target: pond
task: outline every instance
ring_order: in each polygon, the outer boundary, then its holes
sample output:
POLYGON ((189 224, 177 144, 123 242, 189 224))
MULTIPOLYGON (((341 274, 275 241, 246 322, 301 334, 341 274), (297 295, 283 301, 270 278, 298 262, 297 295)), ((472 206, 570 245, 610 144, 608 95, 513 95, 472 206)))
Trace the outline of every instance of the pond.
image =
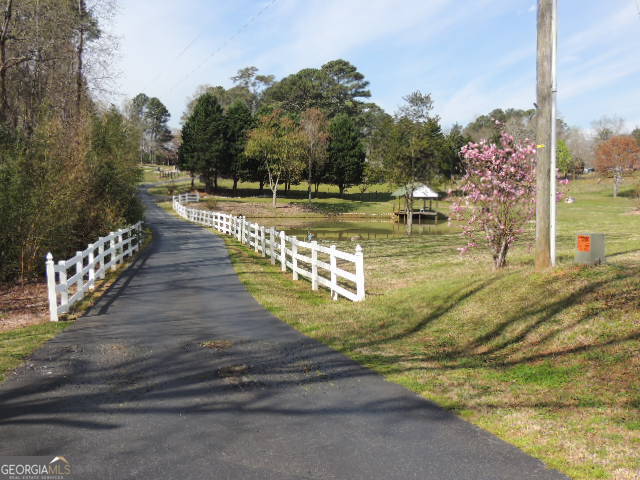
MULTIPOLYGON (((279 218, 262 218, 251 220, 266 226, 274 226, 279 230, 283 230, 289 235, 295 235, 301 240, 307 240, 310 233, 316 240, 349 240, 356 236, 363 240, 371 240, 406 236, 406 225, 389 220, 339 219, 327 218, 323 219, 279 218)), ((436 223, 432 221, 420 224, 414 223, 413 228, 413 235, 436 235, 455 232, 456 230, 448 225, 447 220, 441 220, 436 223)))

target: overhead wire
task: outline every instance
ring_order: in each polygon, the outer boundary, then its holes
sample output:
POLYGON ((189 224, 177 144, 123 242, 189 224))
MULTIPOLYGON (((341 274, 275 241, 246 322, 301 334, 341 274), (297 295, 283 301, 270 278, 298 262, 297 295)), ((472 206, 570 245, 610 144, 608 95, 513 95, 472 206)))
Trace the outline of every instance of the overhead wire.
MULTIPOLYGON (((176 56, 171 59, 171 63, 175 64, 193 44, 201 37, 205 30, 202 30, 195 36, 193 38, 176 56)), ((148 86, 153 84, 159 79, 163 72, 164 71, 160 71, 148 84, 148 86)))
POLYGON ((250 18, 240 27, 223 43, 187 74, 171 86, 169 90, 173 90, 200 69, 214 57, 218 54, 237 37, 253 23, 267 10, 275 4, 279 0, 271 0, 271 1, 250 18))

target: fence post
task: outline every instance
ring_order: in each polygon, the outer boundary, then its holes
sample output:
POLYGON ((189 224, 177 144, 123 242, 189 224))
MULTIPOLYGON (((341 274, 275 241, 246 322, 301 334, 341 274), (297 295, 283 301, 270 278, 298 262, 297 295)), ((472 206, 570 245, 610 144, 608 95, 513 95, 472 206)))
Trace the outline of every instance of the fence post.
POLYGON ((240 239, 241 244, 244 244, 244 227, 245 229, 244 221, 244 217, 242 216, 239 217, 240 223, 240 239))
POLYGON ((336 272, 337 266, 335 253, 336 247, 335 245, 330 245, 330 285, 331 297, 334 301, 338 299, 338 295, 335 287, 337 286, 337 277, 336 272))
POLYGON ((312 290, 318 290, 318 271, 317 267, 318 257, 318 252, 317 248, 318 244, 315 240, 311 242, 311 278, 312 290))
POLYGON ((266 242, 265 227, 261 225, 260 230, 261 241, 262 253, 262 257, 266 257, 266 242))
POLYGON ((298 272, 297 255, 298 247, 297 242, 297 238, 296 236, 292 236, 290 237, 291 241, 292 259, 292 264, 293 280, 297 280, 299 279, 298 272))
POLYGON ((95 250, 94 244, 90 243, 88 246, 89 250, 88 258, 88 262, 89 270, 88 275, 89 289, 92 290, 94 289, 95 279, 94 248, 95 250))
POLYGON ((355 265, 356 281, 356 301, 363 301, 365 298, 365 286, 364 263, 363 250, 361 246, 357 244, 355 253, 356 257, 355 265))
POLYGON ((124 230, 120 229, 117 232, 117 245, 119 245, 120 249, 120 253, 117 257, 117 263, 119 264, 123 263, 124 254, 123 241, 123 231, 124 230))
POLYGON ((59 272, 59 278, 60 284, 62 288, 61 293, 61 309, 63 312, 67 311, 66 309, 68 306, 68 296, 67 273, 67 268, 65 259, 58 262, 59 272))
POLYGON ((76 286, 78 292, 82 291, 84 286, 84 279, 82 274, 83 266, 84 268, 83 261, 82 251, 77 251, 75 255, 81 257, 76 261, 75 268, 76 275, 80 273, 80 275, 77 281, 76 286))
POLYGON ((55 266, 52 254, 49 252, 46 257, 46 270, 48 290, 48 294, 50 317, 50 321, 58 321, 57 308, 57 296, 56 291, 55 270, 55 266))
POLYGON ((275 227, 271 226, 273 227, 270 227, 270 247, 271 265, 275 265, 276 258, 275 249, 275 227))
POLYGON ((286 272, 286 245, 285 232, 281 230, 280 235, 280 240, 281 262, 281 270, 282 272, 286 272))
POLYGON ((115 236, 115 232, 110 232, 109 236, 112 237, 109 244, 110 246, 110 255, 111 271, 115 271, 117 267, 115 259, 118 257, 116 257, 115 236))
POLYGON ((140 250, 141 243, 143 240, 143 223, 144 222, 140 221, 136 224, 137 235, 136 240, 136 246, 135 250, 138 251, 140 250))
POLYGON ((254 249, 257 254, 259 251, 259 227, 257 223, 254 223, 254 249))
POLYGON ((105 266, 104 251, 104 237, 100 237, 99 239, 98 254, 100 258, 100 264, 99 277, 100 279, 104 279, 105 275, 105 271, 104 264, 105 266))
POLYGON ((248 244, 250 247, 250 243, 249 228, 250 222, 247 221, 245 216, 243 216, 243 221, 242 219, 243 225, 243 244, 248 244))

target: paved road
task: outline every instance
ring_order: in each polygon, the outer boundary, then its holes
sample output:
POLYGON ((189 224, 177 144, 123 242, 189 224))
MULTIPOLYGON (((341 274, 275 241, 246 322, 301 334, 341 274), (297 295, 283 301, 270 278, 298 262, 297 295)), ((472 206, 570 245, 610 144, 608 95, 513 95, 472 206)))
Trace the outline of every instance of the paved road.
POLYGON ((177 219, 150 204, 147 217, 156 234, 154 243, 85 317, 35 353, 32 359, 0 386, 0 455, 62 455, 69 459, 79 479, 448 479, 555 479, 566 478, 499 439, 467 423, 290 328, 263 309, 243 288, 232 268, 222 240, 200 228, 177 219), (199 343, 216 340, 218 349, 201 347, 199 343))

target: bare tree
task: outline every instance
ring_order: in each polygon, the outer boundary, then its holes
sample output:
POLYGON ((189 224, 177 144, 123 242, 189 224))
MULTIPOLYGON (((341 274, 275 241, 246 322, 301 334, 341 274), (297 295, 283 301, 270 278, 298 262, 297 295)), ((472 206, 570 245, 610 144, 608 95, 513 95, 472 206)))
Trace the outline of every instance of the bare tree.
POLYGON ((595 138, 597 143, 609 140, 611 137, 623 134, 625 131, 625 119, 616 115, 609 116, 605 115, 591 123, 592 127, 595 132, 595 138))

